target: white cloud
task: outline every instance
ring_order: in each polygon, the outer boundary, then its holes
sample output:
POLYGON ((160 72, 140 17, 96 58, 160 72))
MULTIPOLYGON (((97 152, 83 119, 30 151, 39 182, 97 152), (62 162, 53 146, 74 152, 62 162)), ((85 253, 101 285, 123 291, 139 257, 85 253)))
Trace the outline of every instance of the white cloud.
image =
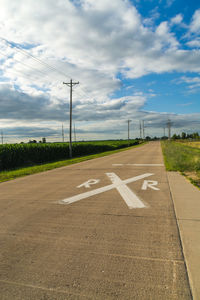
POLYGON ((200 38, 197 38, 188 42, 187 43, 188 46, 192 48, 200 48, 200 38))
MULTIPOLYGON (((62 68, 68 75, 80 79, 82 73, 87 74, 86 77, 90 77, 94 78, 94 73, 98 74, 108 80, 107 86, 110 86, 110 90, 116 88, 116 81, 111 88, 111 82, 118 72, 122 71, 126 76, 137 77, 153 72, 162 72, 176 70, 175 64, 170 64, 169 54, 172 60, 179 55, 178 49, 180 45, 173 32, 170 32, 170 24, 166 21, 162 22, 155 31, 142 25, 142 18, 134 7, 127 1, 116 0, 111 2, 107 0, 99 1, 81 1, 79 6, 74 6, 72 2, 68 1, 58 1, 58 2, 43 0, 42 4, 39 8, 33 1, 29 0, 24 3, 22 0, 18 0, 18 5, 13 4, 9 6, 6 0, 1 0, 2 7, 1 14, 2 19, 0 35, 4 34, 7 38, 22 44, 26 41, 31 44, 41 45, 32 48, 30 51, 38 57, 59 66, 59 61, 64 61, 62 68), (12 26, 14 17, 15 23, 15 33, 12 26), (160 63, 164 66, 158 69, 160 63), (17 13, 13 14, 16 9, 17 13), (19 33, 23 30, 23 34, 19 33)), ((197 71, 188 63, 193 55, 192 51, 188 51, 184 56, 185 62, 188 66, 188 71, 197 71)), ((14 68, 18 71, 27 73, 24 68, 15 62, 14 68)), ((182 15, 178 14, 174 19, 174 23, 180 21, 182 15)), ((177 71, 185 70, 184 61, 179 67, 177 71)), ((86 81, 82 81, 83 86, 90 86, 91 82, 86 81)), ((31 60, 26 58, 25 63, 31 60)), ((200 64, 196 60, 196 65, 200 64)), ((15 54, 14 58, 18 58, 15 54)), ((199 59, 198 54, 196 58, 199 59)))
POLYGON ((197 10, 196 10, 193 16, 192 21, 190 25, 190 31, 193 33, 200 33, 200 9, 199 9, 197 10))
POLYGON ((183 82, 187 84, 188 84, 189 89, 195 89, 200 87, 200 77, 192 77, 182 76, 179 82, 183 82))
MULTIPOLYGON (((64 0, 41 0, 39 4, 36 0, 22 0, 14 1, 0 0, 0 37, 30 48, 29 53, 54 66, 69 77, 67 77, 39 63, 15 48, 10 47, 5 41, 0 40, 0 55, 1 65, 0 70, 4 73, 2 79, 11 84, 0 88, 3 104, 1 118, 5 117, 17 120, 22 117, 30 122, 32 120, 61 121, 67 118, 67 114, 69 94, 68 88, 62 83, 72 78, 80 81, 80 85, 75 88, 73 96, 74 108, 74 118, 79 121, 110 120, 124 119, 133 112, 140 118, 143 105, 148 98, 143 95, 134 95, 130 98, 112 99, 115 91, 120 88, 121 83, 117 76, 119 72, 126 77, 135 78, 152 73, 161 73, 174 71, 183 72, 200 72, 200 50, 183 50, 179 41, 172 30, 172 24, 178 24, 182 22, 183 17, 180 13, 170 20, 161 22, 157 27, 152 25, 159 13, 155 9, 150 19, 145 21, 130 1, 114 0, 116 1, 104 0, 99 1, 87 0, 74 1, 64 0)), ((200 29, 199 20, 200 10, 196 10, 190 26, 190 32, 196 32, 200 29)), ((190 41, 190 46, 194 47, 194 42, 190 41)), ((168 1, 169 6, 174 1, 168 1)), ((154 96, 153 93, 147 97, 154 96)))
POLYGON ((189 103, 184 103, 178 105, 180 106, 189 106, 193 104, 192 102, 187 102, 189 103))
POLYGON ((166 7, 171 7, 175 0, 166 0, 166 7))
POLYGON ((183 15, 181 14, 177 14, 176 16, 171 19, 171 23, 172 25, 175 24, 176 24, 176 25, 181 23, 183 19, 183 15))

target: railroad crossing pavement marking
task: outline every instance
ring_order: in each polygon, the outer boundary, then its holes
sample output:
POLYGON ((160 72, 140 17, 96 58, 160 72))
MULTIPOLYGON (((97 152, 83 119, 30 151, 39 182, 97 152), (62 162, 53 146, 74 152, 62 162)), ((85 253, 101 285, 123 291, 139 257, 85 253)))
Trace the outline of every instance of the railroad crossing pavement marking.
POLYGON ((120 164, 112 164, 112 166, 152 166, 157 167, 164 166, 164 164, 124 164, 118 163, 120 164))
POLYGON ((106 174, 110 179, 112 183, 113 183, 120 194, 126 203, 129 208, 129 209, 136 208, 144 208, 145 206, 144 204, 133 191, 131 191, 129 187, 125 184, 123 182, 115 173, 106 173, 106 174))
POLYGON ((154 190, 158 190, 156 191, 161 190, 159 188, 155 187, 158 183, 157 181, 148 180, 144 180, 142 187, 142 190, 147 190, 148 187, 154 190))
POLYGON ((98 179, 92 179, 88 180, 87 182, 85 182, 82 184, 76 187, 78 188, 85 187, 86 188, 90 188, 90 186, 96 184, 100 182, 100 180, 98 179))
MULTIPOLYGON (((112 184, 103 187, 90 191, 73 196, 59 201, 60 204, 70 204, 92 196, 98 194, 108 191, 112 189, 116 188, 129 208, 129 209, 138 208, 144 208, 145 206, 144 204, 132 190, 128 187, 127 186, 128 183, 134 182, 147 177, 155 175, 151 173, 147 173, 134 177, 125 180, 121 180, 115 173, 106 173, 107 177, 111 180, 112 184)), ((93 182, 94 185, 95 178, 90 180, 84 183, 77 187, 85 186, 87 188, 89 183, 93 182)), ((148 184, 148 180, 145 186, 146 188, 151 187, 152 189, 152 185, 155 185, 155 182, 153 181, 154 184, 148 184)))

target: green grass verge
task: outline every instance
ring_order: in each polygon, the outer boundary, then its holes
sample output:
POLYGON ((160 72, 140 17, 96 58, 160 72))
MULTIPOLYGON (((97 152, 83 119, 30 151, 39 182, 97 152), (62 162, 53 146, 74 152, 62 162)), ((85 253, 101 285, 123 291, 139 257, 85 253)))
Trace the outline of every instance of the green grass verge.
POLYGON ((199 187, 200 187, 200 149, 191 147, 186 145, 182 143, 170 141, 162 141, 162 144, 161 142, 164 158, 165 164, 167 171, 178 171, 182 173, 184 175, 195 185, 199 187))
POLYGON ((186 171, 200 171, 200 149, 190 147, 180 143, 171 141, 162 141, 162 146, 164 157, 166 168, 167 170, 172 171, 179 171, 183 172, 186 171))
POLYGON ((5 171, 0 172, 0 182, 8 181, 16 178, 34 174, 50 170, 61 167, 70 165, 100 157, 107 156, 116 153, 124 151, 138 147, 145 144, 147 142, 143 143, 126 148, 103 152, 101 153, 84 156, 71 159, 63 160, 51 163, 37 165, 29 167, 21 168, 15 170, 5 171))

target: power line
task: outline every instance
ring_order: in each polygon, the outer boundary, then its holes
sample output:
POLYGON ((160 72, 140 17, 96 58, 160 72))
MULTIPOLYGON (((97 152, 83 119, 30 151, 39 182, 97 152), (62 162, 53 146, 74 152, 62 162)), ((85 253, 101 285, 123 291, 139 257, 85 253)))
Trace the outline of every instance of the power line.
MULTIPOLYGON (((1 39, 6 42, 7 45, 13 49, 14 47, 16 51, 21 53, 26 56, 29 57, 34 60, 38 63, 46 67, 52 71, 54 71, 65 77, 70 78, 70 76, 66 75, 67 74, 58 69, 41 60, 23 49, 23 48, 16 44, 5 39, 1 37, 0 38, 1 39)), ((81 87, 82 92, 80 95, 80 89, 77 94, 79 94, 81 97, 81 94, 87 97, 88 95, 88 93, 84 92, 84 91, 81 87)), ((43 71, 38 70, 34 67, 30 66, 30 68, 34 68, 36 71, 41 72, 45 74, 45 76, 49 76, 49 74, 48 74, 43 71)), ((25 64, 21 62, 21 63, 25 65, 25 64)), ((6 56, 5 53, 4 55, 6 56)), ((17 61, 15 58, 14 59, 17 61)), ((20 62, 19 60, 18 62, 20 62)))
MULTIPOLYGON (((23 65, 28 68, 30 68, 37 72, 39 74, 40 73, 43 77, 44 75, 49 77, 49 74, 48 74, 43 71, 41 71, 32 66, 28 65, 23 62, 19 60, 14 57, 12 57, 13 60, 23 65)), ((6 57, 7 57, 5 53, 4 55, 4 53, 0 51, 0 53, 6 57)), ((14 70, 15 71, 19 72, 20 71, 14 70)))
MULTIPOLYGON (((27 79, 27 75, 22 73, 21 71, 20 73, 20 71, 8 68, 4 70, 3 69, 4 73, 3 76, 6 77, 7 77, 11 74, 10 73, 14 75, 19 77, 19 75, 25 79, 27 79)), ((30 73, 29 75, 28 73, 28 78, 30 78, 34 81, 35 81, 36 84, 38 84, 38 80, 42 81, 41 80, 41 77, 35 75, 30 73)), ((47 83, 42 83, 45 84, 47 83)))
MULTIPOLYGON (((16 51, 22 53, 22 54, 27 56, 36 61, 40 64, 46 67, 52 71, 54 71, 58 73, 66 78, 66 77, 70 79, 71 76, 66 75, 64 72, 47 63, 36 57, 32 54, 31 54, 25 50, 20 46, 11 41, 8 40, 4 38, 0 37, 0 39, 4 41, 11 49, 15 48, 16 51)), ((88 99, 88 93, 83 90, 83 88, 81 88, 80 87, 78 92, 77 92, 80 96, 84 94, 84 98, 86 96, 88 99), (82 93, 80 94, 80 89, 82 90, 82 93)), ((43 72, 45 75, 46 77, 46 74, 42 71, 38 70, 39 72, 43 72)), ((49 75, 49 74, 47 75, 48 77, 49 75)), ((30 67, 33 68, 35 67, 30 67)))
POLYGON ((27 56, 32 58, 34 60, 46 67, 59 73, 63 76, 68 77, 66 78, 71 78, 68 76, 63 72, 54 67, 43 61, 26 51, 21 47, 20 46, 15 44, 15 43, 8 41, 8 40, 1 37, 0 38, 1 39, 7 43, 11 48, 15 48, 16 50, 17 51, 22 53, 27 56))
MULTIPOLYGON (((31 68, 32 69, 39 74, 28 73, 30 74, 28 76, 34 78, 34 80, 41 80, 41 74, 43 77, 45 76, 49 78, 49 80, 54 80, 56 79, 50 75, 47 73, 38 69, 37 68, 30 65, 28 65, 21 61, 16 59, 13 55, 12 58, 12 59, 17 62, 23 65, 27 68, 31 68)), ((26 79, 27 79, 27 76, 26 74, 23 74, 23 72, 12 68, 12 70, 9 66, 8 68, 2 70, 6 76, 5 72, 13 73, 18 75, 19 74, 26 79)), ((12 57, 7 57, 7 55, 0 51, 1 54, 7 58, 11 59, 10 58, 12 57)), ((57 80, 58 82, 58 79, 55 80, 57 80)))
MULTIPOLYGON (((4 77, 8 77, 8 74, 5 73, 10 73, 16 76, 22 75, 20 76, 26 79, 27 79, 27 75, 22 73, 22 72, 8 68, 9 69, 4 70, 4 74, 3 75, 4 77)), ((37 77, 33 74, 29 74, 30 75, 28 75, 30 79, 31 77, 34 81, 38 80, 37 81, 40 79, 37 75, 37 77)))

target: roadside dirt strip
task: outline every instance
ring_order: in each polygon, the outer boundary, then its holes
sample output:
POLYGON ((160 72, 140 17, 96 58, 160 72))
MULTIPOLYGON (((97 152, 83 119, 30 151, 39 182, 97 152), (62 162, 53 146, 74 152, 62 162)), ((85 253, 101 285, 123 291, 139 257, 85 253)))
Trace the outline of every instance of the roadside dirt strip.
POLYGON ((100 299, 106 300, 113 299, 132 299, 153 300, 192 299, 173 206, 159 142, 153 142, 143 146, 102 158, 93 160, 0 184, 0 299, 31 299, 100 299))

